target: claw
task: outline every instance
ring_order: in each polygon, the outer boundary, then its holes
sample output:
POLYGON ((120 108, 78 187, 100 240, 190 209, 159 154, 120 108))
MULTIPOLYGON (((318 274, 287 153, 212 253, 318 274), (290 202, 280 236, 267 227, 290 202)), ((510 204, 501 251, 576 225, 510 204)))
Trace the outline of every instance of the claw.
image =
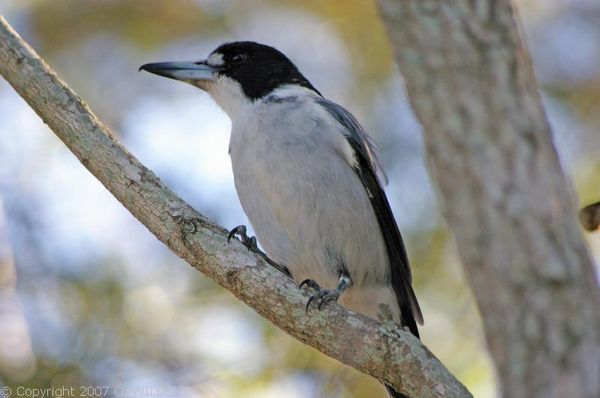
POLYGON ((247 240, 247 247, 249 251, 258 252, 259 252, 259 250, 256 237, 254 235, 247 240))
POLYGON ((341 292, 337 290, 322 289, 316 281, 312 279, 306 279, 300 283, 299 288, 300 289, 305 286, 316 291, 315 293, 311 295, 306 305, 306 313, 308 313, 311 305, 314 301, 318 303, 317 307, 320 311, 326 303, 332 301, 337 301, 341 292))
POLYGON ((337 301, 340 295, 338 291, 334 290, 325 289, 321 289, 311 296, 308 301, 306 305, 306 312, 308 313, 311 305, 313 302, 318 303, 317 306, 318 310, 321 311, 326 303, 333 301, 337 301))
POLYGON ((311 305, 314 302, 318 303, 317 307, 319 311, 329 302, 333 301, 337 302, 340 296, 352 283, 352 282, 348 275, 342 273, 337 287, 333 290, 327 289, 322 289, 316 281, 311 279, 306 279, 300 283, 299 288, 300 290, 304 285, 316 291, 310 297, 305 308, 307 315, 311 305))
POLYGON ((232 238, 237 235, 241 236, 240 237, 240 242, 244 243, 249 239, 247 235, 247 230, 245 225, 238 225, 229 232, 227 240, 228 244, 232 238))
POLYGON ((306 285, 309 288, 311 288, 318 291, 322 289, 321 288, 315 280, 311 279, 306 279, 302 281, 299 286, 299 289, 303 289, 301 288, 306 285))
POLYGON ((328 291, 328 293, 323 296, 319 304, 318 309, 321 310, 323 306, 327 303, 331 301, 335 301, 336 303, 339 298, 339 294, 337 292, 333 291, 328 291))
POLYGON ((230 243, 231 239, 237 235, 240 241, 248 250, 258 254, 264 257, 264 258, 269 264, 283 273, 287 276, 291 278, 291 273, 285 266, 277 264, 272 260, 263 252, 259 249, 256 237, 255 236, 249 237, 247 234, 247 229, 245 225, 238 225, 232 229, 229 233, 227 237, 227 242, 230 243))
POLYGON ((242 244, 247 247, 248 250, 257 253, 263 253, 259 250, 256 238, 255 236, 249 237, 247 234, 247 229, 245 225, 238 225, 229 232, 227 239, 228 243, 230 243, 230 240, 237 235, 242 244))

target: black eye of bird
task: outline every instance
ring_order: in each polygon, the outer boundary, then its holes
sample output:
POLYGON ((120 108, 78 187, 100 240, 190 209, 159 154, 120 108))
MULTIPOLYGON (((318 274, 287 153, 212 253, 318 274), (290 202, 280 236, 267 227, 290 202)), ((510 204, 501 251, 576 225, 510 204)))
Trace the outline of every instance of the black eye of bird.
POLYGON ((239 54, 235 54, 231 59, 231 62, 236 65, 238 65, 242 63, 246 60, 247 57, 246 54, 240 53, 239 54))

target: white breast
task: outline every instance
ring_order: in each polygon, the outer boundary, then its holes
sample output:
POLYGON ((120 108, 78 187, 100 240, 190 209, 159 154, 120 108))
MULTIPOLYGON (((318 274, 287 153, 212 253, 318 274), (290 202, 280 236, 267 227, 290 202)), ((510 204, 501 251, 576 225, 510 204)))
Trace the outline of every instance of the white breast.
POLYGON ((249 104, 232 118, 232 131, 230 151, 236 187, 241 203, 255 230, 258 239, 272 259, 288 267, 297 281, 310 277, 326 288, 334 288, 338 281, 341 263, 349 270, 354 286, 342 296, 340 302, 374 317, 377 303, 384 301, 393 307, 395 303, 393 292, 389 288, 389 266, 385 244, 366 191, 351 166, 356 160, 353 150, 330 115, 311 99, 314 93, 307 89, 296 87, 277 91, 263 100, 249 104), (370 310, 362 308, 367 297, 359 293, 368 291, 376 293, 375 301, 370 301, 370 310))

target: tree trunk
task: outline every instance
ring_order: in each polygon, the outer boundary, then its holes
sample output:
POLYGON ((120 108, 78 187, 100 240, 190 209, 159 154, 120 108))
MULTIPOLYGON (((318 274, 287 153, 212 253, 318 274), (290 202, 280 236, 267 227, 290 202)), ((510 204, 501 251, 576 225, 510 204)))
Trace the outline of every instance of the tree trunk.
POLYGON ((424 129, 428 162, 448 226, 452 230, 465 271, 481 312, 488 346, 496 366, 502 394, 509 397, 600 397, 600 295, 595 272, 577 224, 570 188, 557 157, 528 56, 521 38, 509 0, 379 0, 380 9, 395 51, 396 59, 405 80, 410 101, 424 129))

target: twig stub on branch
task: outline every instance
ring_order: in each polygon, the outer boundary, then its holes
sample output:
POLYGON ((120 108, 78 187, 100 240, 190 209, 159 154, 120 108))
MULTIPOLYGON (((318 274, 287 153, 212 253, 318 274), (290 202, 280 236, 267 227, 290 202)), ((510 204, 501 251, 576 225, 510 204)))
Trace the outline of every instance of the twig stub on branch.
POLYGON ((597 202, 584 207, 580 210, 579 214, 579 218, 580 222, 585 229, 591 232, 600 229, 600 202, 597 202))

